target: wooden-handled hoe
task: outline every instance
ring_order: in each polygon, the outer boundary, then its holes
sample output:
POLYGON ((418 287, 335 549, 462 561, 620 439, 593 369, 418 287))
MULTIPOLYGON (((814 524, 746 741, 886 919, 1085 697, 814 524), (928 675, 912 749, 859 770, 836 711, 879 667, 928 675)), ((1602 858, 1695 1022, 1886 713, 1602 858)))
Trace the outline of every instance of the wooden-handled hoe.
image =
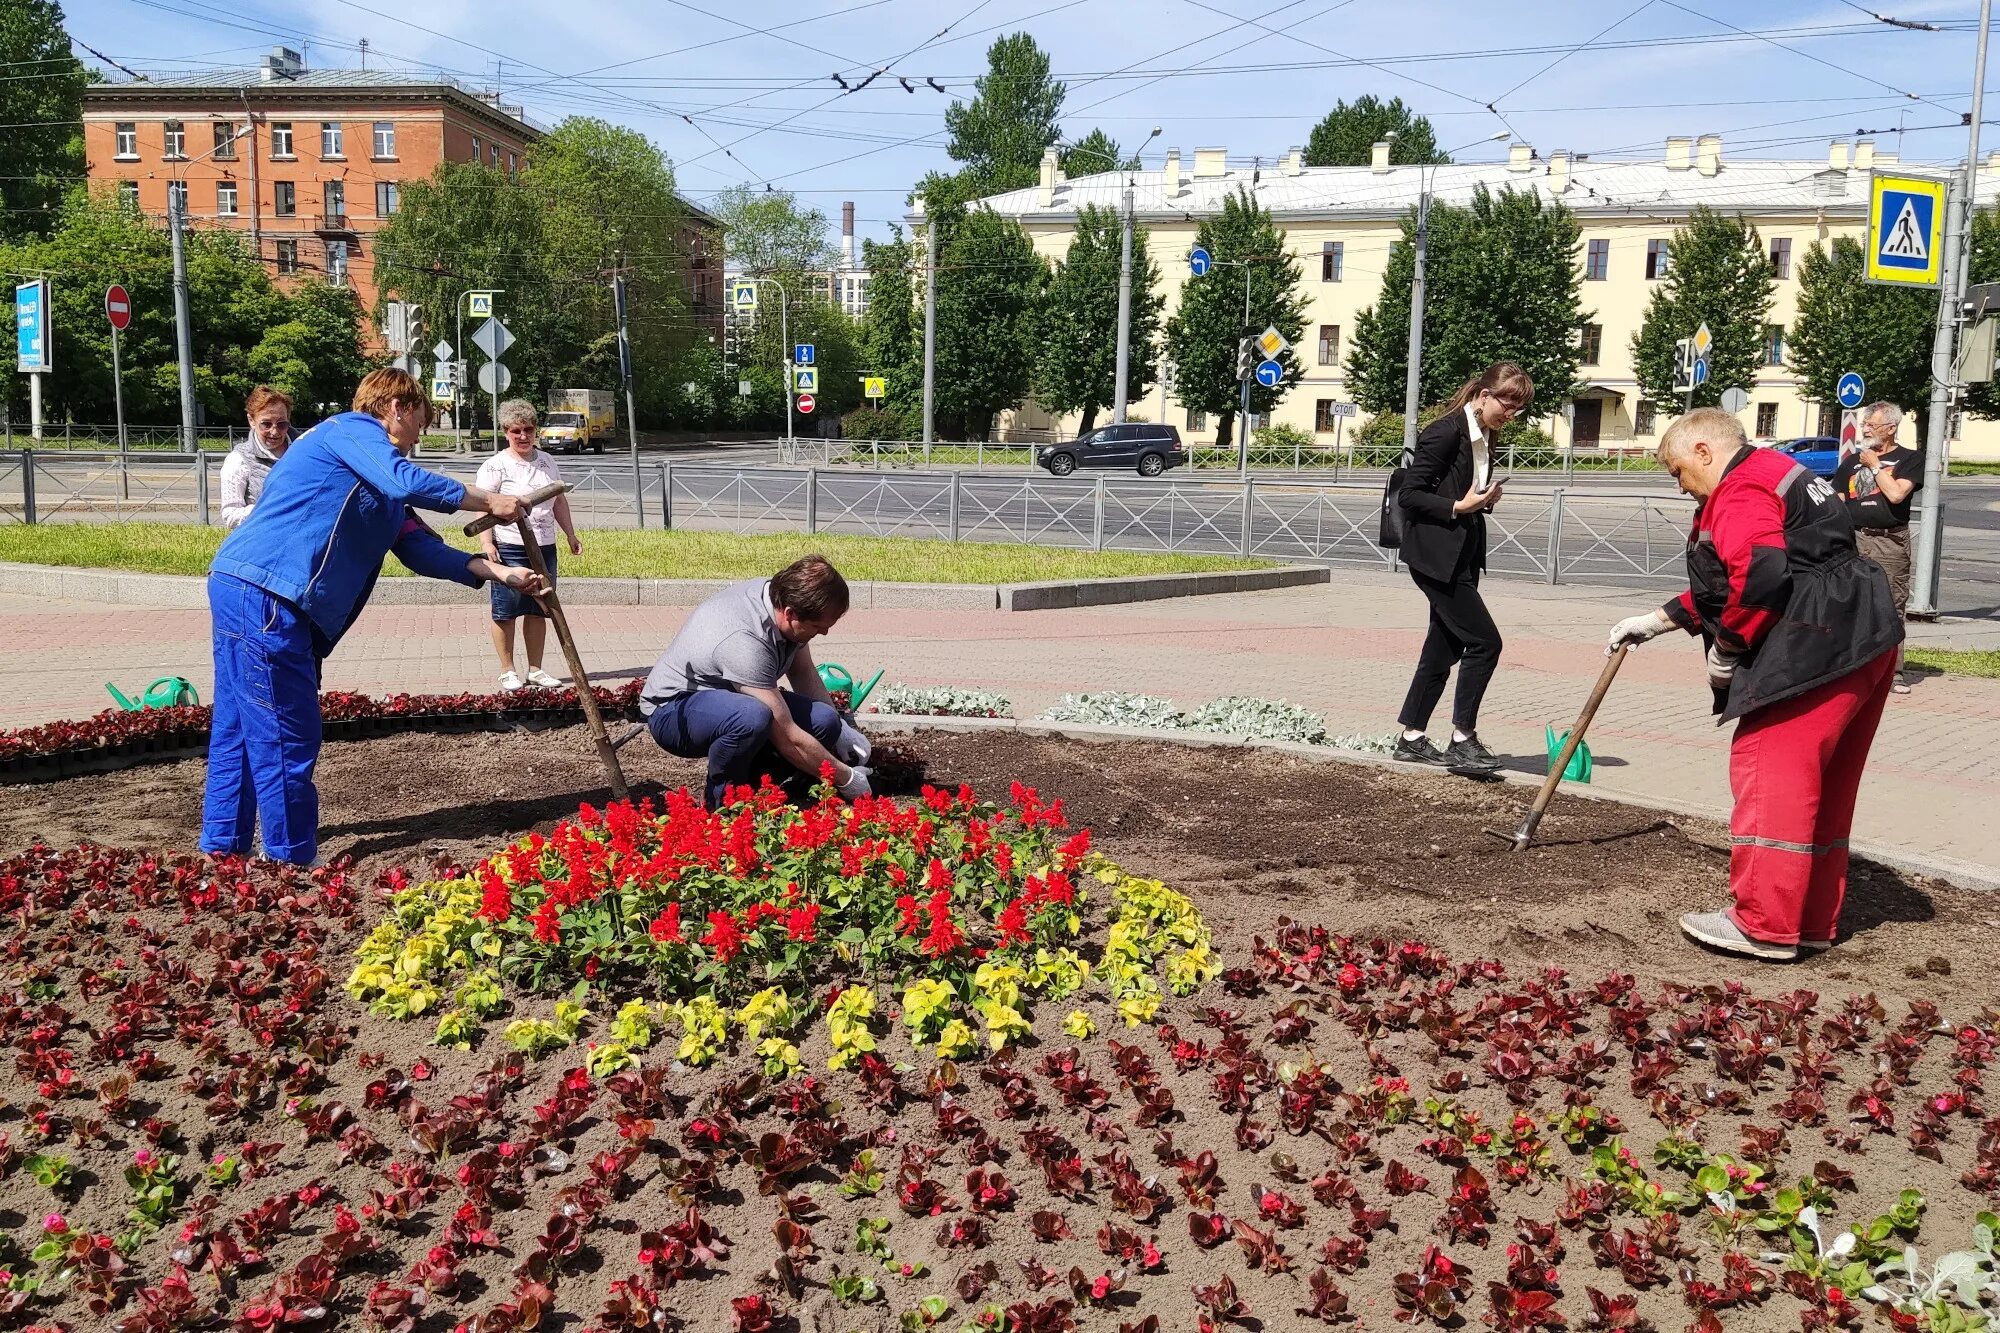
POLYGON ((1513 851, 1523 851, 1529 846, 1568 765, 1629 650, 1629 644, 1620 644, 1607 661, 1587 701, 1559 751, 1550 762, 1547 775, 1534 800, 1519 827, 1511 834, 1489 828, 1485 832, 1511 845, 1513 851))

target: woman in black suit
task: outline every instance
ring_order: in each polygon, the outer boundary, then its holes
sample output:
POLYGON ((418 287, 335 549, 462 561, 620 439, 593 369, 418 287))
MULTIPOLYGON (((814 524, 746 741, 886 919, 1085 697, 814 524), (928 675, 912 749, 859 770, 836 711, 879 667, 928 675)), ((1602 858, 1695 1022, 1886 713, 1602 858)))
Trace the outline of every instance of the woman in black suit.
POLYGON ((1419 434, 1399 498, 1406 524, 1400 554, 1430 605, 1429 630, 1399 718, 1401 730, 1394 752, 1401 759, 1445 767, 1455 773, 1478 777, 1496 772, 1501 765, 1476 735, 1479 707, 1502 650, 1502 639, 1477 589, 1486 554, 1485 514, 1501 499, 1502 486, 1493 473, 1494 444, 1501 428, 1533 402, 1534 384, 1516 363, 1501 361, 1466 383, 1446 405, 1440 416, 1419 434), (1451 743, 1441 750, 1425 732, 1453 664, 1459 665, 1451 743))

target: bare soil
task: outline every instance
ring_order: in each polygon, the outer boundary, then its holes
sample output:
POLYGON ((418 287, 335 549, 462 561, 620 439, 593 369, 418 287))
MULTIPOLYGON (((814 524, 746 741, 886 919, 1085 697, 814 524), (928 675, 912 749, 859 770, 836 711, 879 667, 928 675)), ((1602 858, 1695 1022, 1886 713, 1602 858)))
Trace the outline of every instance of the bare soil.
MULTIPOLYGON (((1827 1211, 1837 1226, 1873 1219, 1912 1186, 1929 1201, 1918 1243, 1925 1254, 1963 1247, 1982 1198, 1958 1180, 1975 1163, 1977 1119, 1952 1117, 1931 1161, 1906 1141, 1918 1108, 1952 1086, 1953 1027, 1970 1023, 1991 1034, 2000 987, 2000 901, 1953 885, 1857 864, 1837 949, 1784 968, 1732 963, 1693 949, 1673 929, 1677 914, 1727 897, 1721 829, 1606 803, 1559 800, 1531 851, 1516 855, 1481 830, 1514 826, 1528 797, 1520 789, 1238 750, 923 732, 908 742, 935 781, 1002 795, 1015 779, 1064 799, 1071 820, 1122 866, 1182 889, 1204 913, 1226 966, 1247 971, 1163 1010, 1159 1021, 1214 1049, 1233 1026, 1274 1065, 1320 1059, 1357 1095, 1378 1078, 1406 1078, 1418 1101, 1463 1076, 1458 1100, 1498 1129, 1519 1109, 1489 1070, 1486 1040, 1450 1055, 1411 1025, 1371 1030, 1329 985, 1259 983, 1251 963, 1284 918, 1385 949, 1420 940, 1458 963, 1495 959, 1503 968, 1462 972, 1461 1011, 1492 995, 1511 1004, 1566 975, 1585 1012, 1546 1058, 1610 1029, 1592 989, 1607 974, 1631 974, 1663 1025, 1733 1011, 1751 1023, 1792 992, 1813 993, 1810 1027, 1881 1003, 1853 1050, 1831 1056, 1824 1123, 1789 1123, 1771 1177, 1792 1183, 1829 1160, 1855 1178, 1827 1211), (1925 1050, 1898 1086, 1893 1133, 1850 1124, 1848 1098, 1877 1078, 1884 1036, 1905 1023, 1925 1050), (1303 1040, 1279 1042, 1272 1019, 1297 998, 1312 1022, 1303 1040)), ((1352 1235, 1349 1206, 1317 1203, 1307 1182, 1326 1174, 1350 1176, 1367 1206, 1392 1210, 1359 1272, 1337 1275, 1357 1327, 1385 1327, 1396 1305, 1392 1282, 1434 1241, 1472 1272, 1467 1321, 1487 1310, 1487 1282, 1504 1280, 1516 1216, 1550 1223, 1589 1159, 1554 1141, 1551 1176, 1508 1187, 1477 1152, 1471 1158, 1492 1182, 1491 1242, 1442 1238, 1436 1230, 1455 1170, 1419 1146, 1438 1131, 1415 1123, 1369 1126, 1356 1103, 1321 1117, 1320 1133, 1283 1133, 1273 1091, 1242 1114, 1221 1109, 1213 1064, 1176 1069, 1167 1038, 1092 1007, 1102 1032, 1143 1049, 1176 1100, 1170 1155, 1213 1151, 1224 1183, 1216 1208, 1263 1231, 1255 1187, 1274 1186, 1304 1205, 1303 1226, 1276 1231, 1293 1271, 1252 1272, 1242 1246, 1196 1247, 1175 1167, 1162 1164, 1102 1036, 1081 1043, 1085 1064, 1112 1095, 1101 1122, 1063 1104, 1041 1061, 1066 1047, 1057 1006, 1042 1006, 1035 1045, 1014 1056, 1045 1108, 1031 1121, 1009 1121, 971 1063, 956 1094, 1006 1150, 999 1167, 1020 1192, 983 1249, 948 1250, 937 1233, 968 1213, 906 1217, 894 1195, 902 1147, 944 1147, 930 1173, 963 1205, 966 1149, 942 1141, 923 1083, 933 1063, 890 1034, 883 1049, 908 1061, 905 1105, 892 1115, 867 1105, 851 1075, 820 1075, 854 1134, 874 1133, 887 1176, 880 1196, 849 1201, 832 1188, 845 1162, 804 1174, 821 1212, 802 1295, 769 1286, 776 1208, 746 1164, 729 1167, 701 1214, 735 1243, 713 1273, 664 1294, 669 1327, 728 1329, 728 1299, 762 1290, 804 1330, 890 1329, 929 1292, 948 1296, 955 1330, 985 1301, 1043 1303, 1069 1295, 1065 1281, 1035 1291, 1025 1264, 1092 1275, 1121 1268, 1095 1242, 1107 1220, 1159 1238, 1165 1271, 1133 1275, 1107 1307, 1073 1311, 1082 1328, 1112 1330, 1154 1314, 1168 1331, 1197 1327, 1192 1289, 1230 1276, 1252 1309, 1248 1328, 1295 1329, 1322 1244, 1352 1235), (1029 1123, 1053 1125, 1090 1160, 1119 1146, 1171 1199, 1150 1226, 1115 1211, 1104 1180, 1080 1203, 1053 1195, 1022 1148, 1029 1123), (859 1217, 891 1217, 895 1255, 929 1270, 907 1280, 852 1252, 859 1217), (836 1271, 878 1276, 885 1300, 843 1308, 825 1286, 836 1271), (955 1278, 990 1259, 999 1275, 976 1306, 953 1292, 955 1278), (1027 1223, 1040 1209, 1063 1213, 1075 1239, 1037 1242, 1027 1223), (1393 1198, 1383 1182, 1391 1160, 1430 1180, 1422 1192, 1393 1198), (1346 1129, 1373 1140, 1357 1156, 1346 1129)), ((328 745, 321 766, 323 850, 353 859, 360 884, 395 865, 467 864, 604 796, 601 770, 580 728, 539 734, 393 737, 328 745)), ((185 762, 0 793, 0 853, 85 841, 176 854, 193 848, 204 767, 185 762)), ((1648 1172, 1686 1190, 1686 1175, 1653 1166, 1652 1150, 1674 1123, 1713 1153, 1740 1154, 1745 1127, 1772 1127, 1794 1080, 1783 1052, 1740 1081, 1689 1054, 1664 1084, 1675 1106, 1628 1087, 1636 1056, 1614 1039, 1611 1066, 1584 1084, 1648 1172)), ((145 1113, 179 1121, 194 1157, 248 1137, 285 1142, 275 1175, 231 1188, 215 1215, 234 1216, 273 1192, 322 1180, 330 1196, 230 1294, 229 1318, 318 1241, 333 1197, 357 1208, 385 1182, 378 1165, 340 1164, 331 1144, 307 1145, 275 1096, 242 1120, 216 1123, 178 1079, 145 1085, 145 1113)), ((660 1171, 684 1156, 680 1127, 718 1086, 749 1071, 744 1061, 668 1077, 681 1102, 565 1268, 545 1328, 595 1329, 611 1282, 635 1272, 638 1234, 682 1217, 660 1171)), ((354 1045, 319 1071, 318 1101, 344 1100, 399 1157, 412 1156, 393 1109, 362 1110, 366 1083, 424 1060, 436 1073, 413 1091, 434 1106, 465 1090, 505 1049, 495 1033, 475 1052, 438 1052, 425 1022, 397 1024, 368 1015, 336 990, 324 1002, 354 1045)), ((436 1296, 420 1328, 446 1330, 508 1298, 516 1265, 591 1155, 620 1146, 604 1096, 565 1142, 573 1170, 534 1183, 522 1210, 495 1215, 503 1250, 472 1261, 456 1294, 436 1296)), ((114 1123, 104 1144, 65 1151, 87 1171, 84 1187, 54 1198, 17 1168, 0 1185, 0 1225, 31 1247, 43 1212, 64 1207, 74 1227, 124 1230, 123 1165, 143 1139, 114 1123)), ((344 1277, 335 1320, 357 1329, 370 1283, 398 1277, 434 1243, 461 1200, 450 1178, 463 1153, 441 1166, 446 1188, 415 1220, 386 1235, 387 1258, 344 1277)), ((1637 1291, 1641 1313, 1671 1331, 1691 1319, 1676 1270, 1720 1282, 1722 1248, 1691 1208, 1663 1285, 1637 1291)), ((1593 1262, 1589 1229, 1561 1229, 1561 1308, 1578 1329, 1591 1309, 1584 1290, 1632 1293, 1619 1271, 1593 1262)), ((37 951, 73 948, 78 922, 67 916, 20 931, 0 984, 20 996, 37 951)), ((637 796, 699 780, 698 770, 641 742, 622 752, 637 796)), ((1718 1314, 1728 1329, 1797 1329, 1801 1301, 1777 1292, 1718 1314)), ((568 1051, 531 1066, 507 1113, 519 1125, 580 1056, 568 1051)), ((338 984, 353 946, 381 909, 371 901, 353 926, 336 926, 321 961, 338 984)), ((20 1149, 33 1080, 0 1075, 1 1119, 20 1149)), ((1543 1122, 1561 1113, 1565 1085, 1540 1075, 1524 1095, 1543 1122)), ((201 922, 164 908, 134 918, 184 942, 201 922)), ((168 1240, 154 1235, 133 1262, 148 1283, 166 1275, 168 1240)), ((741 1119, 749 1139, 788 1123, 760 1100, 741 1119)), ((53 1310, 73 1328, 107 1326, 72 1296, 53 1310)), ((85 1024, 102 1025, 106 1002, 63 992, 85 1024)), ((192 1050, 158 1042, 180 1074, 194 1066, 192 1050)), ((114 1069, 83 1058, 77 1072, 90 1087, 114 1069)), ((809 1068, 825 1069, 818 1031, 803 1047, 809 1068)), ((90 947, 132 961, 116 938, 90 947)))

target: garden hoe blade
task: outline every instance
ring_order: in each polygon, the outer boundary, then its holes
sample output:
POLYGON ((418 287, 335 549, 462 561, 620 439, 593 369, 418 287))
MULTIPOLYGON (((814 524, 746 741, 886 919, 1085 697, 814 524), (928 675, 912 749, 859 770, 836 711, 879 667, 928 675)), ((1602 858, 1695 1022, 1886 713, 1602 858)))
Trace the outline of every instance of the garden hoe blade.
POLYGON ((1568 765, 1629 650, 1629 645, 1621 644, 1609 657, 1587 701, 1559 751, 1549 762, 1548 772, 1531 806, 1517 829, 1511 834, 1489 828, 1483 831, 1508 844, 1517 852, 1525 850, 1530 844, 1568 765))

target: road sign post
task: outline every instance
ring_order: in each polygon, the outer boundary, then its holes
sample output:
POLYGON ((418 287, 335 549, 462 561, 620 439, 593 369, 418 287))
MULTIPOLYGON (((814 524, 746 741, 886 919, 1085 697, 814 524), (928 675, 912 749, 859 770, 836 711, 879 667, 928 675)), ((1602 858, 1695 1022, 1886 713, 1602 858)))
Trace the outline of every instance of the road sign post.
POLYGON ((1858 372, 1850 370, 1841 375, 1836 386, 1836 399, 1842 408, 1851 409, 1860 407, 1865 399, 1865 380, 1858 372))
POLYGON ((17 370, 30 376, 31 435, 38 442, 42 437, 42 377, 52 366, 50 285, 47 279, 34 279, 17 285, 15 296, 17 343, 17 370))
POLYGON ((516 340, 502 320, 496 317, 490 317, 476 328, 472 336, 472 344, 490 360, 479 370, 479 386, 491 394, 492 419, 496 442, 499 435, 498 418, 499 396, 511 385, 511 372, 499 362, 516 340))
MULTIPOLYGON (((494 298, 504 289, 490 289, 464 292, 455 304, 455 315, 457 322, 457 338, 461 347, 465 342, 463 327, 464 319, 469 312, 476 317, 491 317, 494 309, 494 298)), ((464 363, 460 361, 454 377, 458 391, 453 398, 454 450, 463 448, 464 440, 460 432, 458 414, 459 400, 464 397, 463 390, 467 382, 464 363)))
POLYGON ((112 355, 114 375, 114 409, 120 456, 120 480, 121 498, 129 499, 129 444, 122 403, 122 370, 120 334, 130 323, 131 309, 129 296, 122 285, 114 284, 107 289, 105 296, 105 312, 111 328, 112 355))
POLYGON ((1948 183, 1942 179, 1898 173, 1875 172, 1871 175, 1867 250, 1863 277, 1869 282, 1908 287, 1937 287, 1943 279, 1948 183))
POLYGON ((886 394, 886 377, 878 376, 862 376, 864 398, 878 403, 886 394))
POLYGON ((1190 253, 1189 263, 1192 276, 1197 277, 1205 276, 1210 270, 1213 264, 1212 257, 1207 249, 1197 246, 1190 253))
POLYGON ((804 415, 809 415, 815 410, 816 402, 814 395, 810 393, 799 393, 797 397, 797 410, 804 415))

